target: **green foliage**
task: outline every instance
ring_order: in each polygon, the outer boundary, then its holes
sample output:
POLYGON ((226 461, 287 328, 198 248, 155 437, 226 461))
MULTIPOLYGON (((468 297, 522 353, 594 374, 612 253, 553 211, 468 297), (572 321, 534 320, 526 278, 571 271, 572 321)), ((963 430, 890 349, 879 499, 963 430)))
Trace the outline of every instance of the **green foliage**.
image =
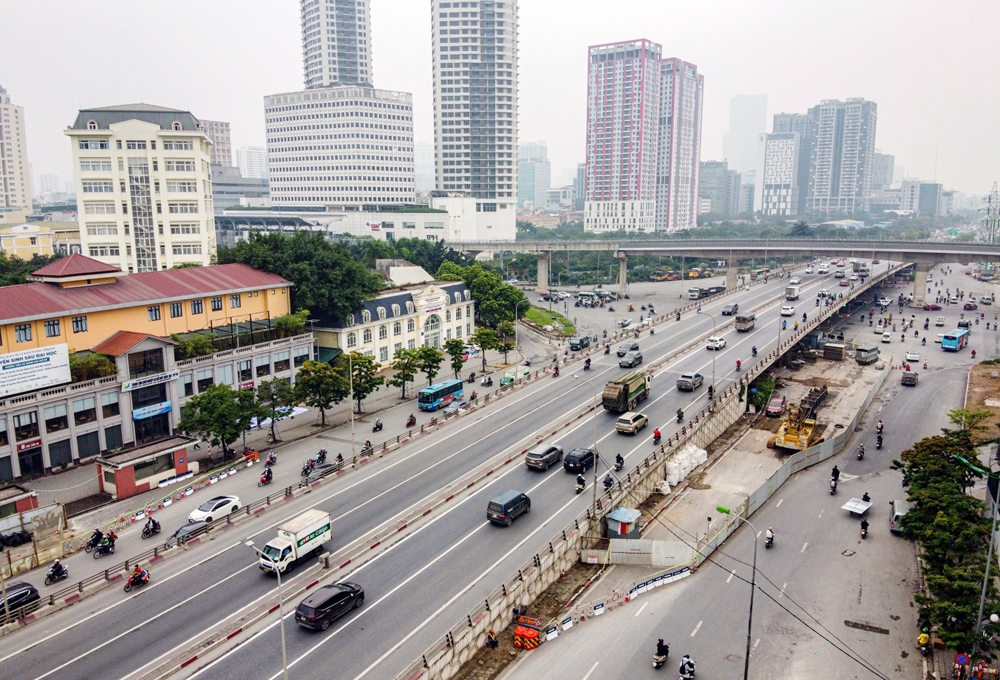
POLYGON ((69 354, 69 363, 71 374, 71 381, 75 383, 115 375, 117 371, 116 362, 106 355, 90 352, 74 352, 69 354))
POLYGON ((374 268, 376 259, 403 259, 423 268, 428 272, 435 272, 445 260, 464 265, 472 264, 473 260, 445 245, 443 241, 431 241, 415 238, 405 238, 394 241, 384 241, 366 237, 355 240, 347 246, 352 256, 370 268, 374 268))
POLYGON ((0 286, 14 285, 26 283, 27 279, 31 272, 55 261, 60 259, 62 255, 45 256, 33 255, 28 261, 15 256, 10 256, 0 251, 0 286))
POLYGON ((440 371, 440 367, 443 361, 443 354, 435 348, 427 346, 417 347, 416 354, 419 370, 424 373, 428 381, 428 385, 433 384, 433 380, 440 371))
POLYGON ((774 390, 774 379, 772 374, 768 373, 764 373, 754 380, 751 384, 751 388, 756 388, 756 392, 748 402, 756 407, 758 413, 762 412, 769 400, 774 390))
POLYGON ((795 238, 812 237, 813 233, 808 224, 808 223, 803 220, 798 220, 792 227, 789 232, 789 237, 795 238))
POLYGON ((350 384, 353 389, 353 398, 357 405, 356 412, 360 413, 363 400, 380 387, 385 382, 378 374, 380 367, 379 363, 375 361, 374 357, 368 356, 355 351, 342 356, 337 359, 336 367, 345 379, 351 376, 350 384))
POLYGON ((508 353, 514 349, 516 336, 514 326, 511 321, 502 321, 497 328, 497 333, 499 340, 497 348, 504 356, 504 363, 508 363, 508 353))
POLYGON ((352 256, 344 246, 330 242, 320 233, 299 231, 291 235, 253 232, 249 239, 231 248, 218 247, 218 260, 221 264, 237 262, 285 277, 295 284, 290 290, 294 310, 314 309, 321 316, 342 319, 361 307, 364 301, 374 298, 382 287, 382 279, 352 256))
POLYGON ((454 373, 455 379, 459 378, 464 365, 463 356, 465 354, 464 343, 458 339, 454 338, 445 342, 444 347, 445 352, 451 357, 450 365, 454 373))
POLYGON ((500 345, 500 340, 499 336, 495 330, 484 327, 477 327, 471 338, 472 342, 481 348, 482 370, 485 373, 487 369, 486 350, 497 350, 500 345))
POLYGON ((185 405, 178 429, 188 435, 196 436, 214 446, 220 446, 225 449, 250 427, 252 419, 260 415, 253 390, 241 390, 235 391, 226 384, 214 384, 201 393, 192 397, 185 405))
POLYGON ((449 261, 442 263, 435 275, 435 279, 450 281, 464 281, 469 288, 471 296, 476 302, 476 312, 480 319, 489 326, 493 327, 505 320, 514 321, 517 304, 526 300, 523 292, 514 286, 503 283, 499 272, 484 269, 480 263, 475 263, 469 266, 463 266, 449 261))
POLYGON ((308 406, 320 409, 321 413, 321 423, 325 426, 325 411, 349 396, 350 388, 347 378, 327 363, 308 360, 303 363, 297 374, 295 388, 297 401, 304 403, 308 406))
POLYGON ((260 411, 264 414, 264 418, 270 418, 270 434, 272 441, 277 441, 276 423, 288 417, 296 401, 295 391, 289 383, 281 378, 262 382, 256 389, 256 399, 260 411))
POLYGON ((181 361, 207 355, 214 354, 217 350, 213 343, 211 333, 198 333, 185 336, 172 333, 171 337, 177 344, 175 348, 175 359, 181 361))
POLYGON ((413 381, 416 375, 419 371, 419 363, 418 350, 414 349, 401 349, 395 353, 391 366, 394 375, 388 379, 388 384, 397 387, 401 388, 400 398, 406 399, 406 384, 413 381))
POLYGON ((305 324, 310 314, 309 309, 302 309, 294 313, 279 317, 274 320, 274 328, 278 330, 282 337, 292 337, 304 333, 305 329, 305 324))

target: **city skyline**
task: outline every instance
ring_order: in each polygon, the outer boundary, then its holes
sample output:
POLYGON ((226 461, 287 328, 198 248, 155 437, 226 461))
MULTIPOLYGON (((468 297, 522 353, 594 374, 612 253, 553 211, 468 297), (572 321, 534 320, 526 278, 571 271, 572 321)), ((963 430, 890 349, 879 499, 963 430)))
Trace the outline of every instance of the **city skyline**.
MULTIPOLYGON (((547 140, 553 169, 574 167, 585 156, 585 64, 581 64, 587 45, 647 35, 647 25, 678 11, 667 24, 686 27, 657 33, 668 54, 681 54, 713 77, 705 91, 702 160, 722 159, 722 138, 728 128, 729 100, 740 94, 768 94, 768 116, 782 111, 804 111, 820 100, 862 97, 879 103, 878 146, 907 168, 908 174, 969 193, 985 193, 1000 174, 1000 133, 988 123, 1000 116, 1000 95, 965 85, 957 74, 1000 59, 1000 47, 988 41, 970 41, 935 19, 936 4, 889 2, 855 12, 833 7, 794 7, 783 13, 753 12, 734 2, 668 9, 653 2, 637 2, 637 11, 604 16, 597 2, 545 3, 534 1, 519 4, 519 138, 547 140), (853 41, 880 46, 876 52, 848 50, 832 61, 814 46, 837 25, 849 27, 853 41), (928 98, 923 83, 936 82, 935 97, 928 98), (933 54, 950 53, 947 63, 933 54)), ((192 24, 184 19, 191 2, 178 2, 176 13, 159 16, 146 35, 155 49, 122 62, 117 79, 97 78, 74 55, 85 52, 84 39, 111 20, 148 25, 149 11, 141 6, 118 8, 86 7, 50 0, 50 11, 38 12, 35 6, 11 6, 4 11, 10 30, 1 49, 0 81, 26 111, 29 156, 36 175, 72 176, 71 161, 60 132, 78 109, 115 102, 138 102, 183 107, 209 119, 232 122, 233 147, 264 144, 263 97, 269 93, 298 90, 303 86, 301 28, 297 3, 260 7, 221 3, 197 9, 204 21, 192 24), (241 53, 239 68, 233 68, 231 51, 212 35, 219 24, 246 41, 266 41, 270 48, 261 54, 241 53), (170 65, 156 59, 160 49, 175 40, 180 30, 200 49, 181 54, 170 65), (43 56, 32 50, 32 40, 47 35, 52 48, 43 56), (30 51, 37 55, 30 61, 13 57, 30 51)), ((372 71, 379 71, 379 87, 414 93, 415 141, 433 141, 430 5, 371 3, 372 71)), ((954 26, 1000 18, 1000 7, 950 8, 954 26)), ((108 49, 127 48, 125 34, 108 36, 108 49)))

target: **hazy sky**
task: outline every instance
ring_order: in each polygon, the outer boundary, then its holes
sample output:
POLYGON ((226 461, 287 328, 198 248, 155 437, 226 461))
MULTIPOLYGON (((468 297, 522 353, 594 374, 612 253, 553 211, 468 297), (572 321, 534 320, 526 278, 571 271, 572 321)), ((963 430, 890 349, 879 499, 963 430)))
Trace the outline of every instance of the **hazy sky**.
MULTIPOLYGON (((645 37, 664 45, 663 54, 694 62, 705 77, 703 160, 720 158, 731 96, 767 93, 770 113, 801 111, 823 99, 868 98, 878 103, 877 148, 894 156, 910 175, 929 180, 935 179, 966 193, 985 193, 1000 176, 1000 93, 993 82, 1000 63, 1000 42, 990 35, 1000 23, 1000 3, 995 0, 768 1, 738 0, 520 0, 520 140, 546 140, 556 182, 584 156, 587 45, 645 37)), ((69 142, 61 131, 73 122, 78 108, 142 102, 189 110, 198 117, 232 122, 233 146, 265 144, 262 96, 302 88, 299 4, 296 0, 0 0, 0 82, 26 111, 29 155, 36 175, 55 172, 63 183, 71 179, 69 142)), ((371 0, 375 86, 414 93, 416 141, 433 142, 429 0, 371 0)))

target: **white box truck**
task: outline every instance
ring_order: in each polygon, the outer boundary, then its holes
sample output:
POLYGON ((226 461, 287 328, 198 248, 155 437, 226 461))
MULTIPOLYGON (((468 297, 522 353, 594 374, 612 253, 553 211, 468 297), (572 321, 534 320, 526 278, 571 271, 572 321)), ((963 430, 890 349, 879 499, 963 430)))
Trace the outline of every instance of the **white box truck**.
POLYGON ((795 300, 799 298, 800 292, 800 287, 797 285, 788 285, 785 290, 785 300, 795 300))
POLYGON ((331 521, 330 514, 313 508, 279 526, 277 530, 279 535, 267 543, 263 549, 258 567, 266 573, 274 573, 279 570, 283 574, 293 569, 298 561, 320 553, 324 543, 332 538, 331 521))

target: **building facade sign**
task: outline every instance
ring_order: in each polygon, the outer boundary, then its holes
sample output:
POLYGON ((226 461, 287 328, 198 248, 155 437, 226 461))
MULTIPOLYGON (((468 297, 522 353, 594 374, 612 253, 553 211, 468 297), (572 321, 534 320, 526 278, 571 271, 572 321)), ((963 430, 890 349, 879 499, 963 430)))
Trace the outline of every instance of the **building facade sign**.
POLYGON ((71 382, 71 376, 68 357, 68 344, 62 343, 46 347, 9 353, 0 355, 0 398, 71 382))
POLYGON ((170 400, 154 404, 153 404, 133 410, 132 415, 133 420, 141 420, 172 411, 172 404, 170 400))
POLYGON ((179 369, 150 376, 147 376, 124 382, 121 388, 121 392, 127 392, 146 387, 178 379, 180 374, 179 369))
POLYGON ((41 437, 37 437, 23 442, 18 443, 16 448, 19 453, 26 450, 37 447, 41 446, 42 442, 41 437))

